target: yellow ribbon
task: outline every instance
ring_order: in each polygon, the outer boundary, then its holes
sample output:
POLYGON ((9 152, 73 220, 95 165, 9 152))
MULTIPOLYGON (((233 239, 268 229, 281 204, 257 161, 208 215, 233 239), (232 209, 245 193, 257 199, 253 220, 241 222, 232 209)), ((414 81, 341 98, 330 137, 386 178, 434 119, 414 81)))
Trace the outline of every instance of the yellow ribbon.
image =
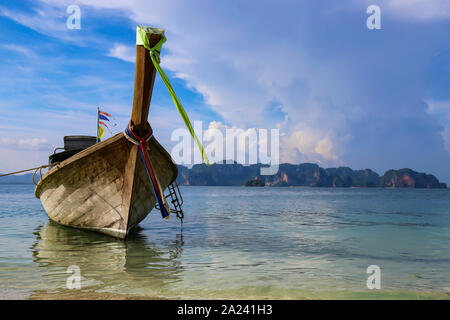
POLYGON ((191 123, 182 105, 177 97, 171 84, 168 78, 160 66, 160 56, 159 56, 162 45, 166 40, 164 33, 165 32, 161 32, 161 38, 159 42, 152 48, 150 46, 148 37, 144 34, 140 27, 137 27, 138 31, 142 40, 144 47, 149 50, 150 56, 154 66, 157 70, 162 79, 165 84, 174 103, 196 144, 201 154, 202 158, 208 166, 210 165, 209 161, 203 147, 201 143, 196 135, 191 123))

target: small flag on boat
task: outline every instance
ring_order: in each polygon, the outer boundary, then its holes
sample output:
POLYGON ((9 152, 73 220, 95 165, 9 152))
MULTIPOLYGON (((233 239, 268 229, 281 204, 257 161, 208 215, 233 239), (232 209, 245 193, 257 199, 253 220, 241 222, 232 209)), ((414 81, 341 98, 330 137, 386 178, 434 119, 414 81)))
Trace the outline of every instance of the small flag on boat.
POLYGON ((100 109, 98 110, 99 116, 98 114, 99 120, 104 120, 109 122, 112 126, 116 126, 117 125, 116 120, 112 115, 106 112, 102 111, 100 109))
POLYGON ((113 117, 111 115, 107 113, 100 110, 99 109, 99 114, 102 115, 109 117, 113 117))
POLYGON ((99 124, 98 129, 98 135, 97 137, 99 141, 104 135, 104 130, 99 124))
POLYGON ((99 119, 108 121, 109 122, 110 121, 109 118, 101 114, 99 114, 99 119))
POLYGON ((102 121, 99 121, 99 125, 103 125, 108 131, 112 136, 112 131, 111 131, 106 123, 102 121))
MULTIPOLYGON (((101 126, 104 126, 109 132, 112 136, 112 133, 108 125, 103 121, 109 121, 107 122, 111 124, 111 123, 110 117, 111 118, 115 119, 110 114, 103 111, 101 111, 98 107, 97 122, 98 129, 97 134, 97 140, 100 141, 100 140, 104 135, 105 131, 103 127, 101 126)), ((115 123, 112 124, 114 126, 117 124, 115 123)))

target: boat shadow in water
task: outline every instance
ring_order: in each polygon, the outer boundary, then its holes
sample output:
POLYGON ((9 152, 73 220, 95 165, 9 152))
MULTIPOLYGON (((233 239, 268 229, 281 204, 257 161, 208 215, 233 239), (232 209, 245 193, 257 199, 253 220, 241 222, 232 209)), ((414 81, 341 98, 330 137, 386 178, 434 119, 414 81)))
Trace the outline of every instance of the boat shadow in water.
POLYGON ((35 230, 36 240, 31 249, 33 260, 38 266, 42 283, 39 287, 44 289, 36 290, 30 295, 30 299, 114 299, 159 298, 177 298, 172 294, 176 285, 181 279, 182 266, 180 260, 183 250, 183 237, 181 233, 177 234, 173 241, 159 245, 149 242, 139 226, 134 232, 130 234, 127 241, 123 241, 99 234, 61 226, 49 220, 45 225, 41 225, 35 230), (81 277, 78 283, 75 278, 78 268, 81 277), (79 282, 81 288, 74 288, 79 282))

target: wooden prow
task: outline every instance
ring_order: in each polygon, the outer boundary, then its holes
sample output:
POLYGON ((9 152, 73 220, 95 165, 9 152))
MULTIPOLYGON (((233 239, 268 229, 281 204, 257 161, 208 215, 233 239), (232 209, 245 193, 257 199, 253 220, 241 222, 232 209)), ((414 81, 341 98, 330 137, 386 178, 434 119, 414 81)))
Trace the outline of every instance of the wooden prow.
MULTIPOLYGON (((122 132, 91 146, 65 160, 51 168, 39 181, 35 190, 36 197, 40 198, 45 210, 53 221, 62 225, 88 230, 92 230, 122 239, 155 207, 157 200, 143 160, 140 156, 140 147, 128 140, 126 134, 122 132)), ((136 64, 135 85, 131 118, 133 131, 143 138, 150 128, 147 121, 156 72, 148 50, 139 44, 136 48, 136 64)), ((147 155, 152 164, 154 173, 162 190, 166 189, 177 177, 178 170, 170 155, 158 142, 153 135, 148 141, 147 155)), ((150 47, 154 47, 160 40, 161 35, 153 34, 149 40, 150 47)))
MULTIPOLYGON (((136 45, 135 85, 134 90, 133 104, 131 118, 132 126, 132 130, 140 136, 144 136, 150 129, 147 123, 150 104, 156 74, 156 70, 153 64, 148 50, 142 45, 136 45)), ((133 204, 134 200, 133 198, 136 194, 137 167, 139 163, 139 147, 135 145, 131 147, 124 173, 122 210, 128 210, 133 204)), ((152 47, 158 43, 160 39, 160 35, 154 34, 150 36, 150 46, 152 47)), ((128 231, 129 223, 128 216, 124 219, 128 231)))
MULTIPOLYGON (((137 133, 141 136, 148 132, 147 121, 154 83, 156 74, 156 70, 151 60, 149 52, 143 45, 136 45, 136 52, 135 81, 133 104, 131 119, 133 127, 133 131, 137 133)), ((155 46, 160 40, 161 36, 157 34, 152 34, 149 39, 150 47, 155 46)))

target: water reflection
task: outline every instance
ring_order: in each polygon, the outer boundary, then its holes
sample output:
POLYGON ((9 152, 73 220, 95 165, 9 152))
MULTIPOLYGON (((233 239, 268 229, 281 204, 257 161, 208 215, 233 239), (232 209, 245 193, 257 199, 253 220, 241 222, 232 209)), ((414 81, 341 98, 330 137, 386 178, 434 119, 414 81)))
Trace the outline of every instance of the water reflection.
POLYGON ((180 260, 183 250, 183 238, 181 233, 176 235, 176 239, 168 243, 160 244, 151 243, 140 229, 135 231, 127 241, 122 241, 98 234, 60 226, 50 221, 35 230, 36 241, 31 248, 34 263, 38 265, 42 278, 43 286, 47 289, 33 292, 31 298, 52 298, 77 297, 84 296, 88 298, 114 298, 115 294, 121 299, 121 295, 137 297, 157 297, 170 295, 172 284, 180 281, 180 275, 182 268, 180 260), (82 283, 82 290, 67 290, 66 285, 67 278, 71 275, 65 272, 70 265, 76 265, 81 269, 82 283))

